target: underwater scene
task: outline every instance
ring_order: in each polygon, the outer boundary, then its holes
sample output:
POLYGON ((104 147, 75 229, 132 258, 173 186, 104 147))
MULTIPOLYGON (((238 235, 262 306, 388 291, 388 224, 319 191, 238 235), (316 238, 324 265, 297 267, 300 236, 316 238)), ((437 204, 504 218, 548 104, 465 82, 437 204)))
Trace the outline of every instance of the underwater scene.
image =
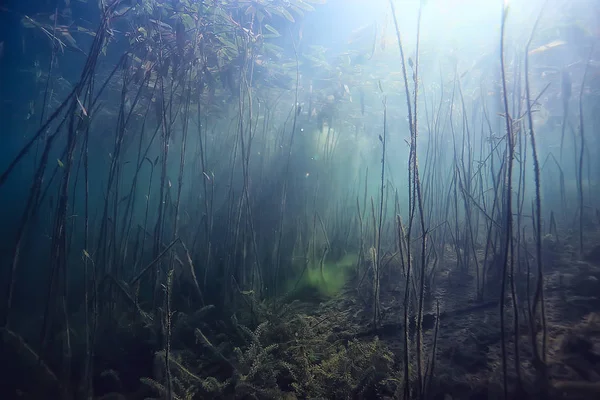
POLYGON ((589 0, 0 0, 0 399, 115 400, 174 399, 399 399, 436 400, 489 399, 600 399, 600 1, 589 0))

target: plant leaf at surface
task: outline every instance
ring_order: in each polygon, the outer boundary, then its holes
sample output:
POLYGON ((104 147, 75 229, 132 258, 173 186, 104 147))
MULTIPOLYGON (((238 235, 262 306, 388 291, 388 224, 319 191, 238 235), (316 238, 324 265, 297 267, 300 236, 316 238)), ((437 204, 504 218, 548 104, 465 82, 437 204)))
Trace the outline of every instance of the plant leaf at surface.
POLYGON ((290 3, 294 6, 299 8, 305 11, 313 11, 315 10, 314 7, 309 4, 308 4, 303 0, 290 0, 290 3))
POLYGON ((533 54, 541 53, 556 47, 562 46, 562 45, 566 44, 566 42, 561 40, 555 40, 551 42, 538 47, 530 51, 529 52, 530 55, 533 54))
POLYGON ((281 6, 280 6, 275 9, 275 11, 276 13, 282 16, 292 23, 296 21, 295 20, 294 18, 288 10, 281 6))
POLYGON ((270 25, 269 24, 265 24, 264 27, 270 32, 277 37, 280 37, 281 35, 277 30, 270 25))

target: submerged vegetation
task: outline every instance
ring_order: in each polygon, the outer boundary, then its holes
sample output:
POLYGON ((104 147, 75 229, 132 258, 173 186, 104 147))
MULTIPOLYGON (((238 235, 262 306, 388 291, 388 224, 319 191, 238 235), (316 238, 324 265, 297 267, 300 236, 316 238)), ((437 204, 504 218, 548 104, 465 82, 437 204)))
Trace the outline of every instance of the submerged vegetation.
POLYGON ((469 27, 457 28, 458 42, 434 29, 435 18, 452 18, 452 8, 437 1, 381 1, 382 15, 355 28, 343 43, 329 46, 318 40, 323 21, 315 17, 328 10, 325 0, 65 0, 49 12, 23 13, 20 9, 0 6, 4 18, 21 21, 20 43, 0 41, 0 64, 33 57, 33 67, 21 71, 33 88, 27 99, 7 97, 17 86, 0 75, 0 119, 8 141, 0 159, 0 190, 4 237, 0 259, 0 353, 3 361, 0 390, 6 398, 123 399, 214 399, 381 398, 426 399, 509 398, 596 398, 600 392, 600 281, 600 159, 593 154, 600 150, 600 58, 598 8, 588 1, 487 5, 489 37, 467 38, 469 27))

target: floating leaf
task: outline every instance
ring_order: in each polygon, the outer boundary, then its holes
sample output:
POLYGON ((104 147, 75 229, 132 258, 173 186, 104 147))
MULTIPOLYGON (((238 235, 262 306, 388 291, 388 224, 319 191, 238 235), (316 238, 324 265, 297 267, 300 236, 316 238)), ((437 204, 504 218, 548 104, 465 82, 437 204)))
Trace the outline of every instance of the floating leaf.
POLYGON ((313 11, 315 10, 314 7, 302 0, 290 0, 290 3, 299 8, 305 11, 313 11))
POLYGON ((295 20, 288 10, 283 7, 279 7, 276 9, 276 13, 282 16, 292 23, 296 21, 295 20))
POLYGON ((24 16, 21 21, 23 27, 28 28, 32 28, 36 27, 36 25, 35 21, 31 18, 27 16, 24 16))
POLYGON ((544 52, 555 47, 557 47, 566 44, 566 42, 561 40, 555 40, 551 42, 534 49, 529 52, 530 55, 533 54, 544 52))
POLYGON ((88 34, 95 37, 96 35, 96 33, 95 32, 83 27, 77 25, 76 30, 79 32, 88 34))
POLYGON ((265 24, 264 27, 276 37, 280 37, 281 36, 280 34, 275 28, 268 24, 265 24))
POLYGON ((196 24, 194 20, 191 16, 187 14, 183 14, 181 17, 181 20, 186 30, 189 30, 194 28, 196 24))
POLYGON ((70 33, 65 29, 67 28, 61 29, 57 28, 56 31, 61 34, 66 41, 67 42, 74 48, 78 49, 77 43, 70 33))
POLYGON ((78 105, 79 105, 84 116, 87 117, 89 116, 87 111, 81 102, 78 96, 76 96, 76 101, 77 99, 78 105))
POLYGON ((173 29, 170 25, 164 22, 153 19, 149 19, 149 21, 158 26, 167 30, 172 31, 173 29))
MULTIPOLYGON (((284 70, 287 69, 295 69, 296 67, 296 62, 289 62, 291 63, 276 64, 275 64, 272 66, 276 68, 279 67, 284 70)), ((298 64, 302 65, 302 63, 300 63, 298 64)))
POLYGON ((59 167, 64 168, 64 163, 59 159, 57 159, 57 164, 58 162, 59 167))
POLYGON ((221 36, 216 36, 217 40, 218 40, 226 47, 237 52, 237 48, 235 44, 229 41, 223 37, 221 36))
POLYGON ((304 12, 299 7, 292 5, 291 4, 291 8, 298 16, 302 17, 304 16, 304 12))
POLYGON ((128 6, 123 6, 118 9, 114 11, 114 16, 121 16, 125 15, 128 11, 132 9, 134 7, 128 6))
POLYGON ((279 46, 274 45, 270 43, 264 43, 263 46, 264 50, 274 56, 279 57, 280 57, 283 52, 283 48, 279 46))

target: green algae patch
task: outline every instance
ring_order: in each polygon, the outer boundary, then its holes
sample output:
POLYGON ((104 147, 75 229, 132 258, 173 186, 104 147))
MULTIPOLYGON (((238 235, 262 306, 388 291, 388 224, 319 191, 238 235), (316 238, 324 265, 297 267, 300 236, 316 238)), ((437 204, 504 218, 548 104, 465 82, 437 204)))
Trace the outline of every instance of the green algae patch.
MULTIPOLYGON (((324 261, 322 267, 320 263, 311 263, 306 269, 295 289, 298 291, 305 291, 308 289, 318 292, 321 296, 332 297, 339 293, 349 279, 357 263, 358 255, 350 253, 335 261, 331 260, 324 261)), ((294 289, 296 282, 291 282, 292 287, 289 289, 294 289)))

